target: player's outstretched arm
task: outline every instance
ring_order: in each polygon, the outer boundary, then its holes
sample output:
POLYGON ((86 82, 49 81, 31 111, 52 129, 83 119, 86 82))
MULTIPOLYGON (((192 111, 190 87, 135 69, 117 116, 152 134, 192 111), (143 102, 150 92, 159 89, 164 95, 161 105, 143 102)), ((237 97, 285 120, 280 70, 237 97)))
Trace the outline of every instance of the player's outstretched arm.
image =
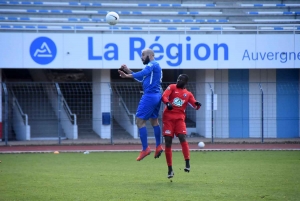
POLYGON ((201 103, 197 101, 194 97, 192 93, 190 93, 190 97, 188 101, 188 102, 195 110, 199 110, 201 106, 201 103))
POLYGON ((125 78, 133 78, 133 75, 131 74, 127 74, 123 71, 122 70, 118 70, 118 74, 119 72, 120 77, 125 78))
POLYGON ((196 109, 196 110, 200 109, 200 108, 202 105, 200 102, 196 101, 195 104, 197 108, 196 109))
POLYGON ((122 64, 120 68, 119 69, 119 70, 123 70, 124 72, 128 74, 132 74, 132 71, 128 68, 126 64, 122 64))

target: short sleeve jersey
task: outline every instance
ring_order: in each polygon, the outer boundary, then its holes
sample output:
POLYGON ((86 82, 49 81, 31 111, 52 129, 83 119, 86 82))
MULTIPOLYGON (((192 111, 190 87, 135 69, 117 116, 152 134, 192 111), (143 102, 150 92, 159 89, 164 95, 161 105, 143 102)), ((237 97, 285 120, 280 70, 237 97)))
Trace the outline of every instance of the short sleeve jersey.
POLYGON ((168 86, 168 87, 164 92, 162 96, 162 101, 165 103, 169 102, 172 104, 173 108, 172 110, 168 110, 167 107, 164 109, 163 118, 172 119, 185 119, 185 111, 188 104, 190 104, 193 108, 197 109, 197 107, 195 104, 196 101, 192 93, 190 92, 186 89, 177 88, 175 83, 168 86))

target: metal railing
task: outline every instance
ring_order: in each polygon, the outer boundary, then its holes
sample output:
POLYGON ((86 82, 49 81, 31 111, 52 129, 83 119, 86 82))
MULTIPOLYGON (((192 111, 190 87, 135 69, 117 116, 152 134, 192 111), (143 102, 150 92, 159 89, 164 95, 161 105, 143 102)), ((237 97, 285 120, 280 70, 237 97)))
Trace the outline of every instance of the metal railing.
POLYGON ((77 118, 76 114, 72 113, 71 109, 69 108, 68 104, 63 95, 61 91, 58 83, 55 83, 55 84, 58 94, 62 99, 62 101, 61 99, 63 106, 65 112, 66 110, 66 113, 70 121, 73 122, 73 125, 77 125, 77 118))
POLYGON ((28 125, 28 115, 24 113, 17 99, 18 98, 13 97, 13 102, 17 107, 18 110, 20 114, 23 118, 22 118, 24 122, 25 125, 28 125))
POLYGON ((181 33, 191 33, 208 32, 221 34, 242 32, 247 33, 252 33, 256 34, 267 33, 280 34, 284 32, 291 33, 295 34, 300 32, 300 25, 296 23, 300 22, 300 19, 294 19, 299 21, 284 23, 272 23, 260 24, 256 23, 242 24, 236 24, 232 23, 224 24, 214 24, 184 23, 177 24, 171 23, 157 23, 153 24, 149 23, 144 24, 134 23, 126 23, 110 26, 106 23, 84 23, 62 22, 1 22, 0 30, 11 31, 30 31, 30 32, 34 31, 39 32, 39 31, 48 32, 58 31, 74 33, 81 32, 95 32, 100 31, 113 33, 136 32, 143 32, 150 33, 154 32, 181 33))

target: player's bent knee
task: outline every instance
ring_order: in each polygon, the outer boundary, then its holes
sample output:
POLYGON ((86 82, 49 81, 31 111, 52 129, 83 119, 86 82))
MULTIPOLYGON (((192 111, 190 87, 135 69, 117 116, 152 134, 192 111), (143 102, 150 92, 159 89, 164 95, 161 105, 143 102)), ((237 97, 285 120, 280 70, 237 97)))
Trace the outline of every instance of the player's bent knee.
POLYGON ((142 119, 138 118, 136 120, 136 124, 138 128, 141 128, 146 126, 146 121, 142 119))
POLYGON ((186 135, 184 134, 180 134, 179 133, 178 138, 180 142, 185 142, 186 140, 186 135))

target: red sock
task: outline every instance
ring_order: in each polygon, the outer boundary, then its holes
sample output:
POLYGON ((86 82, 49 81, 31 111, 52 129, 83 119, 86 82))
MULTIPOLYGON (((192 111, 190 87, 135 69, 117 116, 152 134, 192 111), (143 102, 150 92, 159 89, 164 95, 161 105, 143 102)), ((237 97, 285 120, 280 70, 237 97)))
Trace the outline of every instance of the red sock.
POLYGON ((171 147, 165 147, 165 153, 166 161, 168 166, 172 166, 172 151, 171 147))
POLYGON ((187 141, 181 143, 182 151, 183 155, 185 160, 190 159, 190 155, 189 146, 187 141))

